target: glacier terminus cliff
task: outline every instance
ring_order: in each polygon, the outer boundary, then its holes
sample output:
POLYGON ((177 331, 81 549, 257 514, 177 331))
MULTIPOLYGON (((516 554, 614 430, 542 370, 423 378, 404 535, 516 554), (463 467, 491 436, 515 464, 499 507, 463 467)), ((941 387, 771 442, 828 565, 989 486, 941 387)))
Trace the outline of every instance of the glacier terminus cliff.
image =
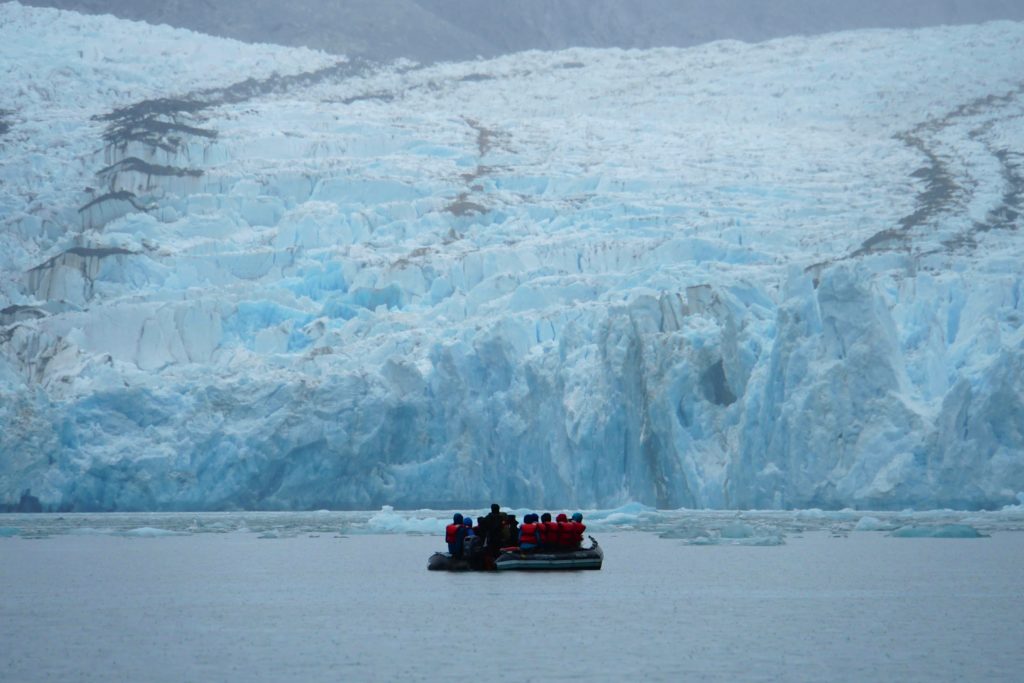
POLYGON ((369 63, 305 49, 246 44, 176 29, 0 3, 0 346, 0 503, 16 504, 24 491, 53 510, 351 509, 508 505, 613 507, 632 501, 660 508, 995 508, 1016 503, 1024 487, 1024 24, 1009 22, 912 30, 867 30, 748 44, 727 41, 686 49, 578 49, 445 64, 369 63))

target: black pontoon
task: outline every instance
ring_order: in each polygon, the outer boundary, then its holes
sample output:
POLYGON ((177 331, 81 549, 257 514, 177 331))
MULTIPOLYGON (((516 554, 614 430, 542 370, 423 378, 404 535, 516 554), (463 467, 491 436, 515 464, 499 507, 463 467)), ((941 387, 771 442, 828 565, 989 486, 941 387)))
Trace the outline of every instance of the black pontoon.
POLYGON ((435 552, 428 561, 428 570, 464 571, 489 569, 506 570, 600 570, 603 562, 603 552, 596 540, 590 535, 591 547, 574 550, 546 551, 523 551, 517 548, 504 549, 490 567, 486 561, 476 561, 453 557, 448 553, 435 552))

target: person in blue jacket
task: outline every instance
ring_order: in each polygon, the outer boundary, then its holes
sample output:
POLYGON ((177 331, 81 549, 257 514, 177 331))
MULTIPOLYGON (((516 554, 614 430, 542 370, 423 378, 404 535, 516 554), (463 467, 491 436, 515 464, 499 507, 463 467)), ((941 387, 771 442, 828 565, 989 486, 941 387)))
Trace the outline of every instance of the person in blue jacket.
POLYGON ((445 534, 449 552, 453 558, 458 558, 462 557, 465 538, 467 534, 467 528, 464 524, 464 519, 462 513, 455 513, 453 516, 453 523, 447 525, 445 534))
POLYGON ((482 569, 483 555, 483 538, 478 535, 476 530, 473 529, 474 522, 473 518, 466 516, 463 523, 466 530, 463 547, 462 556, 469 564, 472 569, 482 569))

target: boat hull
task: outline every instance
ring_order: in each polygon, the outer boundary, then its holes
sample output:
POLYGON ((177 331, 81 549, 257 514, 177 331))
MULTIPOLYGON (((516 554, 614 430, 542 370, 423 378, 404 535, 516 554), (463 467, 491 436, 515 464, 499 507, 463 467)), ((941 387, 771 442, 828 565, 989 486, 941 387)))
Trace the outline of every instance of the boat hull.
POLYGON ((600 570, 603 563, 603 551, 593 537, 589 537, 592 545, 588 548, 582 548, 572 551, 523 551, 517 548, 504 549, 493 562, 490 557, 475 553, 472 561, 465 558, 453 558, 450 553, 436 552, 428 559, 428 570, 439 571, 520 570, 600 570))
POLYGON ((470 571, 472 568, 467 560, 452 557, 449 553, 436 552, 428 559, 428 570, 435 571, 470 571))
POLYGON ((495 569, 502 570, 600 570, 603 563, 603 552, 595 541, 590 548, 564 552, 544 552, 505 551, 495 560, 495 569))

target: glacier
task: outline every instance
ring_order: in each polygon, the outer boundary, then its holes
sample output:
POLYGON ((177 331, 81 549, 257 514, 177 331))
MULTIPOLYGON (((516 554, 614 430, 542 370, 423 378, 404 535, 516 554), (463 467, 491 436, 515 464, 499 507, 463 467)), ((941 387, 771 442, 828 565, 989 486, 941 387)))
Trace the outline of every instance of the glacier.
POLYGON ((632 501, 657 508, 992 509, 1015 504, 1024 488, 1024 352, 1021 194, 1024 190, 1024 24, 1011 22, 911 30, 866 30, 748 44, 727 41, 686 49, 572 49, 445 64, 370 63, 306 49, 244 44, 180 29, 0 3, 0 61, 6 80, 0 106, 0 504, 26 496, 53 510, 282 510, 479 507, 496 499, 510 506, 613 508, 632 501))

